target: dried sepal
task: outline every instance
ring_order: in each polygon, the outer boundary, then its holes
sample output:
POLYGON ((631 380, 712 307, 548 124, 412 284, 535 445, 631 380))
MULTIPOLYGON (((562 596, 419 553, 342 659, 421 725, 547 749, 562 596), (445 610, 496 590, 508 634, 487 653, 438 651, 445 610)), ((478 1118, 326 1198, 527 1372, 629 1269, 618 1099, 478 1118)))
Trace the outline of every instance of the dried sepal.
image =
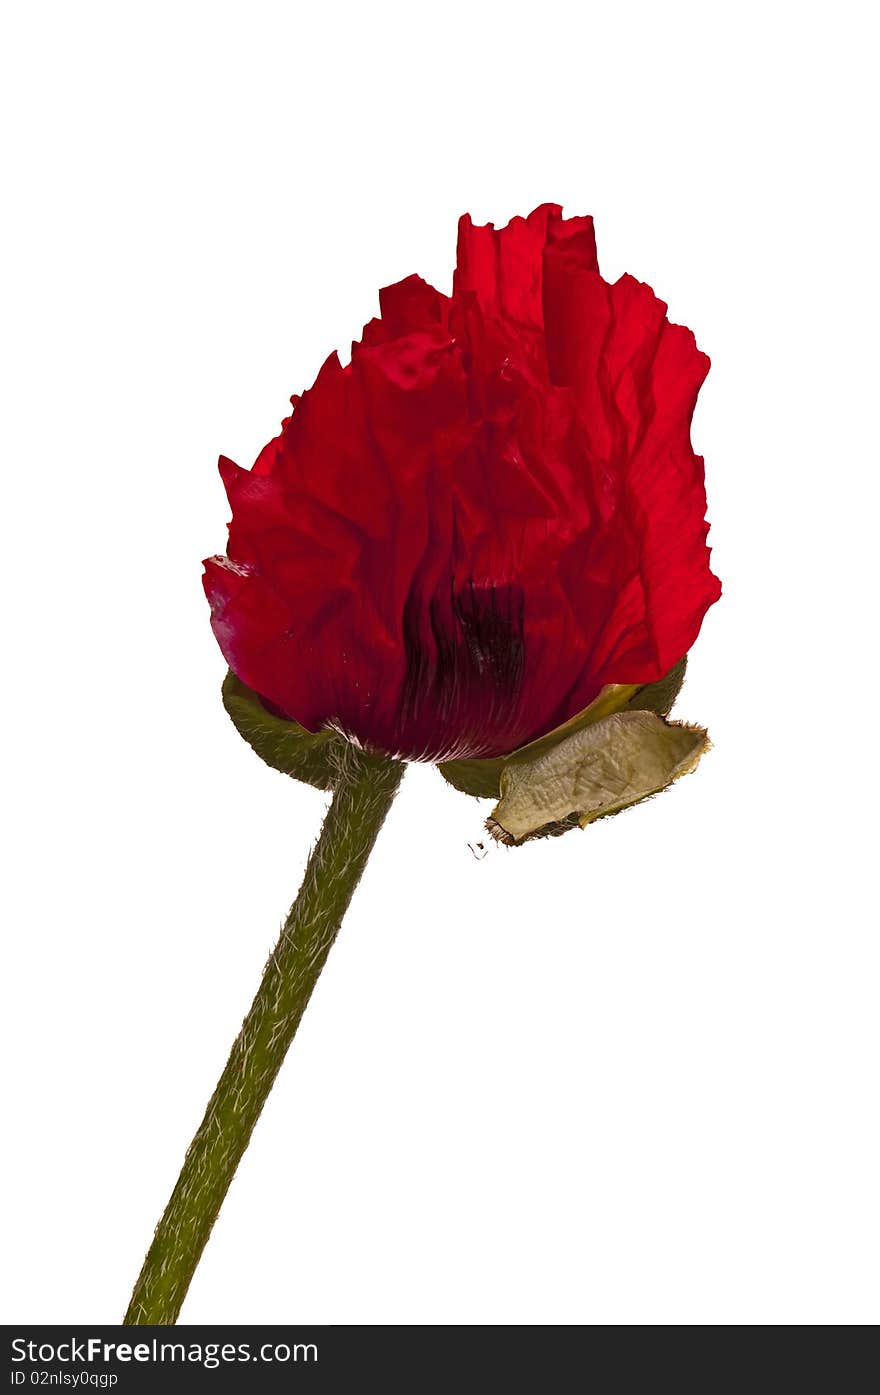
POLYGON ((499 799, 501 792, 501 774, 507 765, 532 761, 578 731, 619 710, 650 710, 662 716, 668 715, 681 689, 688 661, 685 655, 662 679, 646 685, 607 684, 588 707, 564 724, 527 745, 504 756, 490 759, 471 759, 442 762, 437 768, 447 781, 462 792, 477 797, 499 799))
POLYGON ((437 767, 446 780, 462 792, 478 797, 497 799, 500 795, 502 771, 509 765, 533 761, 576 732, 624 706, 639 690, 635 685, 614 685, 605 686, 590 705, 567 722, 532 742, 502 757, 441 762, 437 767))
POLYGON ((617 812, 658 792, 694 768, 708 745, 708 734, 702 727, 668 721, 650 710, 624 710, 612 714, 580 730, 531 762, 506 765, 501 778, 501 797, 487 822, 488 831, 499 841, 514 845, 532 838, 557 834, 617 812))

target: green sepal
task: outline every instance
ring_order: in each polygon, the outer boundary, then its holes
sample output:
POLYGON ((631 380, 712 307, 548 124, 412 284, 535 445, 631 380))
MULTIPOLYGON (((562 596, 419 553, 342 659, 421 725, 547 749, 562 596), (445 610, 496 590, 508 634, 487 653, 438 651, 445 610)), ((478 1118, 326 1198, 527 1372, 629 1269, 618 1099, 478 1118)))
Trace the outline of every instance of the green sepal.
POLYGON ((324 790, 334 789, 337 780, 340 750, 347 743, 338 733, 328 730, 311 733, 297 723, 269 712, 257 694, 229 671, 222 686, 222 698, 225 709, 239 733, 263 761, 275 770, 324 790))
POLYGON ((652 711, 663 717, 668 716, 679 695, 686 674, 687 660, 686 654, 664 677, 657 681, 639 688, 635 695, 626 705, 627 710, 647 710, 652 711))
POLYGON ((500 790, 500 776, 506 758, 493 758, 482 760, 458 760, 439 763, 437 768, 446 781, 462 793, 480 798, 498 798, 500 790))
POLYGON ((501 775, 506 766, 534 760, 579 731, 616 711, 627 710, 650 710, 662 716, 668 715, 679 693, 684 679, 687 660, 685 655, 661 680, 645 685, 607 685, 589 706, 566 723, 525 746, 502 757, 456 760, 439 763, 437 768, 446 780, 461 792, 477 797, 499 799, 501 792, 501 775))

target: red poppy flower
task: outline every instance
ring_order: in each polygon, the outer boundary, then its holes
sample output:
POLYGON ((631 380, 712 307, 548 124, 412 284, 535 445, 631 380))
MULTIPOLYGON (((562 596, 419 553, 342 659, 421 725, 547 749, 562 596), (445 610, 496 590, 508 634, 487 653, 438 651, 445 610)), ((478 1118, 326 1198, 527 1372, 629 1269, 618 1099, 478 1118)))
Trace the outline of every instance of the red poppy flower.
POLYGON ((272 708, 312 731, 331 725, 369 747, 418 761, 503 755, 558 726, 587 706, 607 683, 642 684, 658 680, 686 654, 721 587, 709 569, 703 463, 690 446, 690 419, 710 361, 647 286, 626 275, 611 285, 599 275, 591 218, 563 219, 557 205, 545 205, 499 230, 460 220, 457 269, 449 298, 414 275, 380 293, 381 317, 368 323, 345 368, 334 353, 249 472, 224 459, 220 466, 233 511, 227 556, 208 559, 204 581, 215 634, 233 671, 272 708))

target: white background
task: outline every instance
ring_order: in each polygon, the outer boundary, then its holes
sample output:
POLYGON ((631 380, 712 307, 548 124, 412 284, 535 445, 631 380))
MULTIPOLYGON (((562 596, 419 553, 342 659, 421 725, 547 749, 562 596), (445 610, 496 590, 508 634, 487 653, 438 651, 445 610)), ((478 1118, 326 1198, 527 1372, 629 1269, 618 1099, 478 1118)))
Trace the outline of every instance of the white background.
POLYGON ((248 466, 331 347, 345 346, 377 308, 376 288, 415 270, 449 289, 458 213, 501 222, 547 198, 596 217, 602 270, 648 280, 714 359, 695 421, 695 445, 706 457, 715 564, 726 593, 705 621, 678 713, 708 725, 715 747, 697 773, 651 804, 566 838, 472 858, 485 807, 450 790, 431 768, 412 768, 228 1199, 183 1311, 184 1322, 863 1323, 878 1319, 878 1056, 875 797, 878 232, 869 133, 874 64, 866 4, 683 4, 177 4, 27 4, 9 10, 4 41, 3 620, 7 907, 4 917, 4 1321, 116 1321, 318 831, 325 798, 266 769, 235 734, 218 701, 223 668, 200 589, 200 558, 223 548, 228 510, 215 466, 220 451, 248 466))

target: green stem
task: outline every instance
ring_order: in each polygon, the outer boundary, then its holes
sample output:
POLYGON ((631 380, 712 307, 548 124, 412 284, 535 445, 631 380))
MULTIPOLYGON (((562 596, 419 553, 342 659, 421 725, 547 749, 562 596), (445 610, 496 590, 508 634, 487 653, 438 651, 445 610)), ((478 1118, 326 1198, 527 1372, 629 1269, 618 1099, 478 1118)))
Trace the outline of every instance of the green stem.
POLYGON ((339 780, 320 837, 311 855, 300 891, 289 913, 258 990, 200 1126, 188 1150, 180 1176, 155 1233, 123 1322, 128 1325, 173 1324, 176 1320, 194 1272, 237 1167, 314 988, 401 779, 404 766, 388 759, 368 756, 347 746, 340 760, 339 780))

